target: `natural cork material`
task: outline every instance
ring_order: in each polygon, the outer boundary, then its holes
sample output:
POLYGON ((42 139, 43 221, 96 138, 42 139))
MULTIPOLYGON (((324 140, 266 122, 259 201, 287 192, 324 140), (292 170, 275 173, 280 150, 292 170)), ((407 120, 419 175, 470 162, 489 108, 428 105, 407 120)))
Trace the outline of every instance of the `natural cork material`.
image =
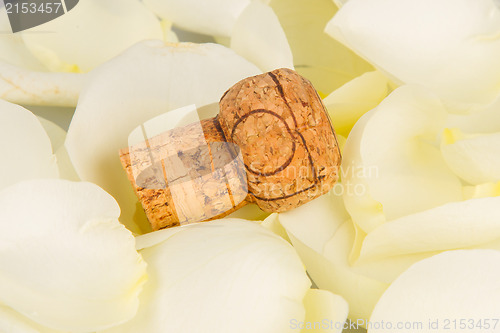
POLYGON ((218 117, 165 132, 141 144, 120 151, 121 161, 147 215, 153 230, 222 217, 250 202, 255 202, 263 211, 283 212, 297 207, 329 191, 337 181, 341 157, 336 137, 327 112, 311 83, 290 69, 279 69, 274 71, 242 80, 229 89, 220 100, 220 111, 218 117))

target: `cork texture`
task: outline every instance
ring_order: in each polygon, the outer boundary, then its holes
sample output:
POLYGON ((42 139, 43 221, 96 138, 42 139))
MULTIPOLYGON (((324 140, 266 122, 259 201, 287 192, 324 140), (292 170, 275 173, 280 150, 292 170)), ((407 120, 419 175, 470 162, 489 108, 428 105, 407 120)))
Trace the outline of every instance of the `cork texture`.
POLYGON ((274 212, 283 212, 299 206, 329 191, 338 180, 338 170, 341 159, 340 152, 334 131, 328 114, 312 84, 294 71, 286 68, 242 80, 230 89, 221 99, 218 119, 226 137, 240 147, 247 172, 249 193, 262 210, 274 212))
POLYGON ((219 104, 220 111, 217 117, 171 130, 149 139, 144 142, 120 151, 120 159, 151 224, 153 230, 222 217, 250 202, 254 202, 264 211, 283 212, 297 207, 329 191, 337 181, 341 156, 334 130, 327 112, 312 84, 292 70, 280 69, 242 80, 229 89, 222 97, 219 104))
POLYGON ((222 217, 242 206, 248 192, 244 167, 239 150, 230 143, 225 142, 223 134, 213 118, 180 128, 171 130, 149 139, 142 143, 120 151, 120 159, 149 220, 153 230, 222 217))

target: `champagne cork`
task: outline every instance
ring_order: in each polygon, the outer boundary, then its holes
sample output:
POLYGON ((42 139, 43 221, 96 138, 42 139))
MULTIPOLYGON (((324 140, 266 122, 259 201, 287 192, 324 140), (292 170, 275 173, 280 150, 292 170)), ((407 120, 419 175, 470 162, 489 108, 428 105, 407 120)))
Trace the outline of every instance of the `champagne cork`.
POLYGON ((223 217, 248 203, 255 203, 266 212, 282 212, 295 208, 329 191, 337 181, 341 156, 335 133, 328 114, 312 84, 291 69, 279 69, 267 73, 244 79, 225 92, 219 103, 220 112, 216 117, 164 132, 136 145, 120 150, 121 162, 154 230, 223 217))

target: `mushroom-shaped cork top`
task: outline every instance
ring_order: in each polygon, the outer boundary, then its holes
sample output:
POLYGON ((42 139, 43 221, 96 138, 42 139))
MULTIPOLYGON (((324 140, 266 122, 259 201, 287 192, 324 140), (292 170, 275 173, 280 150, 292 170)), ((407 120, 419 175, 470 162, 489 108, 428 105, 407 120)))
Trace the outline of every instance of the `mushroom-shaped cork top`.
POLYGON ((247 78, 237 83, 224 94, 219 102, 220 112, 215 118, 171 130, 149 139, 139 147, 130 147, 120 151, 121 161, 154 230, 177 225, 222 217, 249 202, 255 202, 263 211, 283 212, 297 207, 329 191, 337 181, 341 156, 334 130, 327 112, 312 84, 291 69, 278 69, 271 72, 247 78), (138 167, 145 171, 137 175, 138 167))

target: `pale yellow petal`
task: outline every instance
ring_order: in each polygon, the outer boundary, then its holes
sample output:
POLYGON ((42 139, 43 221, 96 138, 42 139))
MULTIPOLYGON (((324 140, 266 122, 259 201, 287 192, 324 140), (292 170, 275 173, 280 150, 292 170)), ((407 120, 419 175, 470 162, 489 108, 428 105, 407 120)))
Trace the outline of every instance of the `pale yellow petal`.
POLYGON ((3 190, 0 194, 0 282, 0 302, 18 311, 36 323, 59 330, 85 333, 112 326, 131 319, 135 315, 138 305, 138 295, 146 279, 145 264, 136 250, 133 235, 118 222, 119 211, 118 204, 110 195, 94 184, 56 180, 33 180, 19 183, 3 190))
POLYGON ((240 15, 233 28, 230 42, 231 48, 251 62, 258 66, 263 72, 270 71, 279 68, 289 68, 293 69, 293 57, 284 32, 277 17, 271 8, 259 2, 251 2, 240 15))
POLYGON ((368 332, 372 333, 379 332, 387 333, 414 332, 500 332, 500 327, 495 324, 500 303, 500 281, 497 277, 500 273, 500 251, 488 250, 463 250, 446 252, 418 262, 402 274, 386 291, 376 306, 370 320, 372 325, 368 327, 368 332))
POLYGON ((342 333, 348 313, 348 304, 343 298, 328 291, 317 289, 310 289, 307 293, 304 299, 304 304, 306 311, 306 316, 304 322, 304 328, 300 331, 304 333, 309 332, 321 333, 323 332, 342 333))
MULTIPOLYGON (((141 295, 141 306, 136 317, 127 323, 104 332, 108 333, 121 332, 176 333, 181 332, 232 333, 236 330, 241 333, 270 332, 295 332, 290 327, 290 319, 304 320, 305 314, 303 299, 309 289, 310 284, 301 262, 293 248, 285 241, 257 223, 236 219, 224 219, 210 222, 194 224, 173 228, 177 231, 164 230, 164 240, 158 243, 148 241, 152 247, 144 248, 141 253, 148 264, 149 281, 141 295)), ((151 238, 147 235, 138 236, 138 243, 143 238, 151 238)))
POLYGON ((500 8, 494 0, 422 0, 418 1, 408 0, 348 0, 325 28, 328 33, 344 43, 385 73, 387 73, 401 83, 423 85, 438 94, 454 112, 464 112, 479 108, 494 101, 500 92, 500 67, 497 60, 500 55, 500 8))
POLYGON ((157 15, 174 23, 174 25, 186 30, 208 35, 225 36, 230 36, 235 23, 238 18, 245 8, 250 4, 251 0, 226 0, 208 1, 186 0, 144 0, 145 4, 157 15))
POLYGON ((336 132, 347 137, 352 128, 362 115, 374 108, 386 97, 389 91, 388 79, 381 72, 376 71, 365 73, 350 81, 334 91, 322 100, 328 110, 336 132))
POLYGON ((446 129, 443 134, 443 138, 441 146, 442 153, 449 167, 460 177, 471 184, 477 185, 479 184, 500 181, 500 132, 489 134, 480 134, 476 135, 472 134, 465 135, 458 130, 446 129))
POLYGON ((322 96, 326 96, 347 82, 368 71, 373 70, 373 67, 335 40, 324 33, 324 27, 334 14, 337 9, 331 0, 273 0, 269 3, 278 17, 284 30, 292 51, 295 69, 302 75, 309 79, 322 96))
POLYGON ((355 216, 359 203, 361 212, 366 212, 367 203, 362 200, 368 195, 373 198, 372 207, 376 207, 374 202, 380 202, 384 216, 389 220, 431 208, 449 202, 462 200, 462 186, 460 181, 447 166, 439 150, 436 146, 446 118, 446 113, 440 101, 426 90, 415 86, 404 86, 395 90, 375 109, 366 114, 351 132, 344 150, 343 169, 344 176, 343 181, 345 186, 361 183, 367 186, 364 196, 358 198, 358 193, 349 193, 345 195, 346 206, 355 221, 367 232, 377 226, 377 222, 372 222, 369 216, 355 216), (349 168, 355 168, 354 172, 345 172, 349 168), (353 158, 346 158, 350 153, 353 158))
POLYGON ((50 139, 37 117, 29 111, 20 106, 4 101, 0 99, 0 155, 2 156, 0 168, 0 189, 16 183, 23 180, 39 178, 57 178, 59 174, 55 156, 53 155, 50 139))
POLYGON ((410 254, 445 250, 450 249, 471 247, 487 243, 500 238, 500 212, 498 208, 500 204, 500 197, 489 197, 447 204, 415 214, 406 216, 386 223, 368 234, 364 240, 360 258, 364 260, 410 254))
POLYGON ((87 72, 108 60, 116 56, 137 42, 148 39, 163 39, 163 32, 159 21, 156 16, 147 9, 139 0, 85 0, 79 2, 76 6, 65 14, 51 21, 20 33, 26 45, 33 55, 48 68, 53 71, 87 72))

